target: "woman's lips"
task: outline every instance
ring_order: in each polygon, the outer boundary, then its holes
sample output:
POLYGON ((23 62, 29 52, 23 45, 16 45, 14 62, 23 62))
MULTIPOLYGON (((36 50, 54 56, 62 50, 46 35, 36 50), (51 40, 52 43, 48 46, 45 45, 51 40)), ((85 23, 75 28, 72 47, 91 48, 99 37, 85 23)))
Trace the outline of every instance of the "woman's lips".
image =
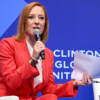
POLYGON ((33 27, 33 29, 41 29, 38 27, 33 27))

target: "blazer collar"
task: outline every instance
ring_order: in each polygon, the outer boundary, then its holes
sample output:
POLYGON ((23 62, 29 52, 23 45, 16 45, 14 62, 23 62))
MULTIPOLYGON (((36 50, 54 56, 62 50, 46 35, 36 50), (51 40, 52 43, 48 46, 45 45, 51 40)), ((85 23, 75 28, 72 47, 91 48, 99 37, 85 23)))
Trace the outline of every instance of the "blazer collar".
POLYGON ((24 40, 17 43, 17 48, 21 57, 23 60, 24 61, 28 61, 31 57, 29 51, 27 47, 26 40, 24 38, 24 40))

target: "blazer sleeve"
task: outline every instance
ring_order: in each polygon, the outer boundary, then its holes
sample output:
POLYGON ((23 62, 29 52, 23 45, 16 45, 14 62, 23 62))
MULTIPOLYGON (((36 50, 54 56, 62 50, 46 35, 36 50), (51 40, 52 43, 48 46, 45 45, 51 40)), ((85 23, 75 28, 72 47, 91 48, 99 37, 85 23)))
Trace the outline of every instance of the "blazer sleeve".
MULTIPOLYGON (((14 56, 14 46, 5 39, 3 39, 0 43, 0 77, 3 77, 3 79, 5 83, 9 87, 13 90, 17 89, 19 87, 24 83, 28 81, 28 79, 34 76, 35 77, 39 75, 39 72, 37 68, 36 67, 32 67, 29 63, 28 61, 27 61, 17 68, 14 56)), ((8 40, 12 42, 14 41, 8 40)))
POLYGON ((58 98, 63 97, 75 97, 77 93, 78 89, 78 88, 77 86, 74 90, 73 87, 73 80, 65 83, 66 84, 55 84, 53 72, 53 65, 54 61, 53 57, 53 53, 51 53, 51 58, 50 56, 51 60, 51 70, 48 83, 47 84, 42 90, 42 94, 53 94, 57 95, 58 98))

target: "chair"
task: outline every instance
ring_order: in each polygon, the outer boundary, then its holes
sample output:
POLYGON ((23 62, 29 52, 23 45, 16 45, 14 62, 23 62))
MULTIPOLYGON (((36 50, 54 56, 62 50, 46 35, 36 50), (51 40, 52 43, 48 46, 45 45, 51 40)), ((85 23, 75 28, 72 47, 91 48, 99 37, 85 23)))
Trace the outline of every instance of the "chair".
MULTIPOLYGON (((100 100, 99 98, 100 94, 100 83, 93 83, 93 88, 94 96, 94 100, 100 100)), ((98 79, 93 79, 93 81, 97 81, 100 82, 100 78, 96 78, 98 79)))
POLYGON ((0 97, 0 100, 19 100, 19 97, 15 96, 2 96, 4 97, 0 97))

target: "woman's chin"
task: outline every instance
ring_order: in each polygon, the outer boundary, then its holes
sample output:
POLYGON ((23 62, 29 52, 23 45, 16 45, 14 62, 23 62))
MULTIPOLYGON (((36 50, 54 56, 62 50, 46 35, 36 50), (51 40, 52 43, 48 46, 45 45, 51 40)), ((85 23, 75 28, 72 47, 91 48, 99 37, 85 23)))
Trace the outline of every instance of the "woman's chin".
POLYGON ((26 32, 26 35, 33 37, 35 37, 33 33, 26 32))

